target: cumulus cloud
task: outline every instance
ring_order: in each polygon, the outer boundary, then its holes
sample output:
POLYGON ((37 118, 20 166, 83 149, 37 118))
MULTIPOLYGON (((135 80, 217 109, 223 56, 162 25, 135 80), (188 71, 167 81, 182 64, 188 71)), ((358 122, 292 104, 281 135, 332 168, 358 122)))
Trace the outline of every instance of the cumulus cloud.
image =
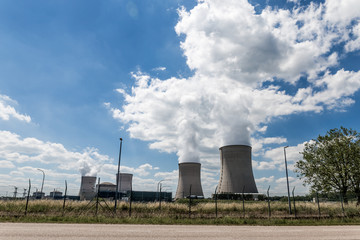
POLYGON ((176 181, 178 178, 178 170, 174 170, 170 172, 158 172, 153 176, 163 179, 176 181))
POLYGON ((263 152, 261 156, 263 160, 261 161, 253 161, 253 166, 254 168, 259 170, 272 169, 277 169, 281 171, 285 169, 284 163, 285 155, 286 152, 286 156, 288 164, 288 169, 292 170, 294 169, 294 165, 298 160, 302 159, 302 155, 299 153, 303 151, 304 145, 306 143, 302 143, 295 146, 290 146, 286 148, 285 153, 284 151, 284 147, 278 147, 269 149, 263 152))
POLYGON ((345 46, 345 50, 348 52, 352 52, 358 50, 360 50, 360 23, 359 23, 353 27, 352 30, 351 34, 352 34, 351 40, 347 42, 345 46))
POLYGON ((11 161, 1 160, 0 163, 1 168, 15 168, 15 166, 11 161))
MULTIPOLYGON (((66 170, 71 170, 78 169, 82 175, 95 175, 99 172, 102 165, 110 160, 109 156, 100 154, 96 148, 87 148, 80 152, 75 152, 67 150, 62 144, 42 141, 35 138, 24 138, 14 133, 7 131, 0 131, 0 157, 7 167, 11 167, 15 164, 21 163, 25 164, 30 162, 34 163, 51 164, 57 165, 59 169, 66 170)), ((26 171, 26 167, 22 170, 26 171)), ((35 169, 29 169, 32 171, 35 169)))
POLYGON ((252 147, 253 155, 258 156, 256 155, 260 155, 265 151, 264 146, 271 144, 282 144, 287 142, 287 139, 283 137, 268 137, 266 138, 253 138, 252 141, 252 147))
POLYGON ((257 183, 268 183, 273 182, 275 177, 273 176, 269 176, 271 177, 264 177, 257 179, 256 180, 257 183))
POLYGON ((253 135, 266 133, 266 127, 273 118, 305 112, 320 112, 326 109, 343 110, 354 102, 352 97, 360 87, 360 73, 336 68, 344 51, 354 51, 357 47, 357 22, 360 16, 360 12, 348 8, 348 4, 352 3, 358 6, 358 2, 328 0, 323 4, 310 3, 307 7, 296 4, 293 9, 266 8, 258 14, 247 0, 203 0, 188 12, 183 8, 179 10, 180 19, 175 28, 176 33, 184 37, 181 45, 189 67, 194 71, 194 75, 187 78, 171 78, 162 80, 140 72, 132 73, 135 83, 130 92, 118 90, 125 98, 125 104, 119 109, 107 104, 114 117, 125 124, 131 137, 150 142, 150 148, 169 153, 176 152, 180 162, 211 162, 207 159, 218 159, 218 147, 230 144, 253 144, 255 152, 263 149, 266 158, 273 160, 256 163, 258 169, 279 169, 281 149, 265 150, 265 145, 286 143, 286 138, 280 137, 262 139, 253 135), (293 94, 282 89, 289 84, 298 89, 293 94), (307 81, 306 87, 298 87, 298 82, 301 77, 307 81), (342 14, 349 10, 349 14, 342 14))
POLYGON ((0 119, 8 121, 9 120, 12 118, 22 121, 29 122, 27 123, 31 122, 31 117, 27 115, 21 114, 16 111, 13 105, 16 105, 17 103, 9 97, 5 95, 1 95, 0 93, 0 119))
POLYGON ((351 22, 351 21, 360 19, 358 10, 360 7, 360 2, 356 0, 336 1, 338 0, 326 0, 325 3, 326 11, 324 15, 326 20, 334 24, 336 23, 344 26, 351 22))

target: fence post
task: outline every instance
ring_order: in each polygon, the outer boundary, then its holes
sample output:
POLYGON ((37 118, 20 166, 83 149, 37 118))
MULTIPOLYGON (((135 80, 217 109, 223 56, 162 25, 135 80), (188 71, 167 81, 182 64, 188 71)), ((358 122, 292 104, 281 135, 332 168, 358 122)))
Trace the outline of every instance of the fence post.
POLYGON ((65 206, 67 194, 67 182, 65 179, 65 190, 64 194, 63 209, 63 216, 65 212, 65 206))
POLYGON ((191 216, 191 189, 192 185, 190 185, 189 199, 189 214, 188 212, 189 215, 189 219, 191 216))
POLYGON ((98 178, 98 187, 97 191, 96 204, 96 217, 98 213, 99 198, 100 190, 100 178, 98 178))
POLYGON ((270 197, 269 196, 270 184, 267 191, 268 203, 268 217, 270 220, 271 216, 271 212, 270 201, 270 197))
POLYGON ((316 192, 316 196, 318 208, 318 213, 319 219, 321 217, 321 213, 319 199, 318 192, 316 192))
POLYGON ((295 199, 294 190, 295 192, 295 185, 292 191, 293 198, 294 212, 295 218, 297 218, 297 214, 296 210, 295 199))
POLYGON ((244 195, 245 185, 243 186, 242 197, 243 211, 243 218, 245 218, 245 202, 244 195))
POLYGON ((25 211, 25 217, 27 214, 27 212, 29 199, 31 187, 31 182, 29 178, 29 185, 27 198, 26 202, 25 211))
POLYGON ((162 185, 160 182, 159 195, 159 211, 161 211, 161 199, 162 197, 161 194, 162 196, 161 191, 162 185))
POLYGON ((216 186, 215 191, 215 207, 216 219, 218 215, 217 200, 217 190, 218 186, 216 186))
POLYGON ((343 203, 343 196, 341 192, 340 191, 340 195, 341 205, 343 217, 345 217, 345 213, 343 203))
POLYGON ((131 217, 132 211, 132 184, 131 186, 130 193, 129 208, 129 217, 131 217))

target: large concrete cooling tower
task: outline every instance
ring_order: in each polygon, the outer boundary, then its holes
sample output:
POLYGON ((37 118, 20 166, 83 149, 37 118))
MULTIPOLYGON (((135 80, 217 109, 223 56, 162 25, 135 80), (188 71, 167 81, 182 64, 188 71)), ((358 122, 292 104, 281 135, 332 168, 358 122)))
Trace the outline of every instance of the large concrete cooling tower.
POLYGON ((179 199, 184 198, 190 195, 190 185, 191 187, 191 195, 202 196, 203 196, 203 192, 202 190, 200 173, 201 171, 201 164, 199 163, 193 163, 187 162, 185 163, 179 163, 179 175, 177 191, 176 192, 175 199, 179 199))
POLYGON ((133 174, 127 173, 120 173, 120 180, 119 182, 118 174, 116 174, 116 178, 118 182, 118 191, 121 192, 131 191, 132 189, 132 182, 133 174))
POLYGON ((246 193, 258 193, 254 178, 252 169, 251 152, 251 147, 246 145, 231 145, 227 146, 220 147, 221 169, 221 174, 219 183, 217 193, 242 193, 243 191, 246 193))
POLYGON ((90 176, 82 176, 81 181, 80 191, 79 192, 80 200, 91 200, 96 194, 95 189, 96 177, 90 176))

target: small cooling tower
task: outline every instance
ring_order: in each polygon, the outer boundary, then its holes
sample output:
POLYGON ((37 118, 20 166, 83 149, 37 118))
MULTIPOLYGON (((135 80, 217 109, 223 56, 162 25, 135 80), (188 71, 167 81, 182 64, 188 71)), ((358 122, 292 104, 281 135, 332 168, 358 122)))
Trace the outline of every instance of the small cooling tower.
POLYGON ((96 194, 95 189, 96 177, 90 176, 82 176, 81 180, 80 193, 79 191, 80 200, 91 200, 96 194))
POLYGON ((190 195, 201 196, 203 196, 203 192, 202 190, 200 173, 201 171, 201 164, 199 163, 194 163, 187 162, 183 163, 179 163, 179 174, 178 185, 176 193, 175 199, 178 199, 185 198, 190 195), (191 188, 191 194, 190 191, 190 186, 191 188))
POLYGON ((228 146, 224 146, 220 148, 221 169, 221 173, 220 180, 218 186, 217 193, 242 193, 244 190, 244 193, 258 193, 253 174, 252 168, 251 151, 251 147, 246 145, 230 145, 228 146))
POLYGON ((118 191, 120 192, 124 192, 132 190, 132 182, 133 174, 127 173, 120 173, 120 180, 119 182, 118 174, 116 174, 116 178, 118 182, 118 191))

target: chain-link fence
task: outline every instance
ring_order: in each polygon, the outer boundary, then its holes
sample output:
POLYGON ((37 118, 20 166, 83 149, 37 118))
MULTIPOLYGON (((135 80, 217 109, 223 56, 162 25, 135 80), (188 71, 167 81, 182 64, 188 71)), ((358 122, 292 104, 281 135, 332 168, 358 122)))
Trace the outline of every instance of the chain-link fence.
POLYGON ((211 219, 228 217, 233 218, 256 219, 264 219, 269 218, 274 219, 289 218, 293 219, 316 218, 346 218, 360 217, 360 207, 357 206, 357 199, 351 196, 348 197, 348 203, 344 202, 340 194, 335 193, 330 195, 316 194, 305 196, 297 196, 294 194, 288 198, 288 196, 270 196, 270 194, 257 194, 255 197, 249 194, 228 194, 218 195, 214 194, 212 199, 183 199, 173 202, 165 202, 161 201, 151 202, 132 202, 131 194, 126 197, 126 201, 120 201, 115 210, 114 206, 114 202, 112 198, 106 198, 96 195, 92 200, 86 201, 71 200, 68 196, 56 199, 44 199, 40 200, 26 196, 24 197, 5 197, 0 200, 0 216, 20 216, 24 215, 33 216, 45 215, 52 216, 70 216, 74 217, 89 216, 120 217, 127 217, 146 218, 157 217, 182 218, 200 218, 211 219))

